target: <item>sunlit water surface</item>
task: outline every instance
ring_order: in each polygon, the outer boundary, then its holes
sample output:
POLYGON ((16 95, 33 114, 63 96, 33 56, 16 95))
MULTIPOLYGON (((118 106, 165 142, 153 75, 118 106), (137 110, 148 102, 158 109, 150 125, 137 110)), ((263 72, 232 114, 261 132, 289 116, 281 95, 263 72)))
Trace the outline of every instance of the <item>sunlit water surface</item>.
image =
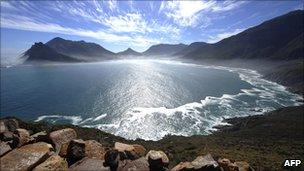
POLYGON ((16 116, 22 119, 39 121, 43 120, 54 123, 71 123, 77 125, 97 128, 130 139, 139 138, 157 140, 168 134, 180 135, 209 134, 213 129, 213 125, 223 124, 223 118, 260 114, 266 111, 270 111, 283 106, 299 105, 299 96, 286 91, 283 86, 261 79, 258 73, 251 70, 197 65, 168 61, 144 60, 123 60, 88 64, 77 64, 34 66, 21 66, 1 69, 1 116, 16 116))

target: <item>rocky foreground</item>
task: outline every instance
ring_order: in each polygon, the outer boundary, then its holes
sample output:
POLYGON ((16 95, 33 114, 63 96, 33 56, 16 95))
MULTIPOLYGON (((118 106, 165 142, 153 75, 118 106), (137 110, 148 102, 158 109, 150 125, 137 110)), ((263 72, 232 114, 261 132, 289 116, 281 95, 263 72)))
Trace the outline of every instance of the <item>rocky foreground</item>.
MULTIPOLYGON (((75 130, 71 128, 60 129, 49 133, 45 131, 35 133, 31 130, 20 128, 18 121, 12 118, 0 119, 0 127, 1 143, 0 147, 1 165, 1 170, 32 170, 36 171, 51 170, 100 170, 104 171, 109 170, 113 171, 142 170, 140 171, 149 170, 158 171, 169 170, 169 159, 166 153, 160 150, 153 150, 147 151, 144 146, 137 144, 127 144, 119 142, 115 142, 114 147, 108 148, 104 146, 100 143, 94 140, 83 140, 78 138, 75 130)), ((198 156, 192 161, 188 161, 182 162, 170 169, 171 171, 194 170, 198 170, 241 171, 246 171, 253 170, 247 162, 243 161, 231 161, 225 158, 220 158, 216 162, 210 153, 202 156, 198 156)))
MULTIPOLYGON (((231 126, 218 127, 219 130, 210 135, 197 135, 189 137, 177 136, 169 135, 158 141, 132 140, 127 140, 121 137, 115 136, 93 128, 84 128, 72 125, 54 125, 44 122, 35 123, 25 122, 15 118, 5 118, 0 120, 0 138, 1 142, 0 153, 1 170, 119 170, 234 170, 278 170, 291 169, 282 167, 285 159, 299 159, 304 162, 303 154, 304 152, 304 127, 304 106, 288 107, 281 109, 262 115, 228 119, 226 120, 231 126)), ((298 168, 290 168, 293 170, 303 170, 303 164, 298 168)))

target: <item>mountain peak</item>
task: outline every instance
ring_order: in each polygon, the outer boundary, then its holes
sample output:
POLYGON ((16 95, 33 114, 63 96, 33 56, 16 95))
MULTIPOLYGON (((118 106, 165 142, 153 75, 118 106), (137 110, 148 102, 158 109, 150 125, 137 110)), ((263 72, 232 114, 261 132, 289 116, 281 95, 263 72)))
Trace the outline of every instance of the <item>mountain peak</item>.
POLYGON ((136 51, 129 47, 130 48, 128 48, 124 51, 122 52, 136 52, 136 51))
POLYGON ((81 60, 74 59, 68 56, 58 53, 45 44, 44 44, 41 42, 37 42, 33 45, 32 45, 30 49, 29 49, 25 52, 23 57, 26 58, 26 62, 28 63, 29 62, 48 61, 63 62, 78 62, 81 60))
POLYGON ((117 53, 118 55, 123 56, 138 56, 142 55, 142 54, 136 51, 129 47, 130 48, 128 48, 125 50, 117 53))
POLYGON ((45 44, 57 52, 62 54, 87 61, 96 61, 104 59, 109 59, 113 57, 114 53, 111 52, 107 50, 98 44, 89 42, 85 42, 84 40, 76 41, 70 40, 66 40, 62 38, 58 37, 56 37, 45 44))
POLYGON ((142 52, 146 55, 151 56, 170 56, 188 46, 186 45, 181 43, 179 44, 159 44, 153 45, 144 52, 142 52))

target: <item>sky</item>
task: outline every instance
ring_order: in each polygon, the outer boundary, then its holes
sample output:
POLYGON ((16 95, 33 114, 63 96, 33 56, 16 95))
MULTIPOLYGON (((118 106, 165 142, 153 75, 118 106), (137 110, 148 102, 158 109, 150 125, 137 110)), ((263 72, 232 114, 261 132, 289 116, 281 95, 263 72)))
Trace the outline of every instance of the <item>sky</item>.
POLYGON ((193 42, 203 42, 214 43, 228 37, 236 34, 246 29, 257 25, 267 20, 294 10, 303 9, 303 1, 232 1, 217 1, 213 0, 207 1, 125 1, 99 1, 95 0, 83 1, 10 1, 1 0, 1 59, 13 59, 17 57, 26 50, 35 42, 41 42, 45 43, 55 37, 60 37, 71 40, 82 40, 99 44, 109 50, 116 52, 122 51, 130 47, 135 50, 140 52, 144 51, 152 45, 162 43, 176 44, 180 43, 189 44, 193 42))

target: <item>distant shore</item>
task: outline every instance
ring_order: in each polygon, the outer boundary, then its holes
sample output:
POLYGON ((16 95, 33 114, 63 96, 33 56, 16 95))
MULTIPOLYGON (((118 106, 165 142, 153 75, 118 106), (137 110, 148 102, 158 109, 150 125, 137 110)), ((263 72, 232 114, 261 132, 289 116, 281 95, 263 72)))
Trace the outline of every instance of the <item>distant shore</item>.
POLYGON ((197 64, 206 65, 210 65, 228 67, 233 67, 247 69, 251 69, 256 71, 260 73, 264 79, 275 82, 284 86, 290 91, 294 93, 298 94, 304 97, 304 60, 279 61, 259 60, 254 60, 234 59, 232 60, 180 60, 181 62, 197 64))

